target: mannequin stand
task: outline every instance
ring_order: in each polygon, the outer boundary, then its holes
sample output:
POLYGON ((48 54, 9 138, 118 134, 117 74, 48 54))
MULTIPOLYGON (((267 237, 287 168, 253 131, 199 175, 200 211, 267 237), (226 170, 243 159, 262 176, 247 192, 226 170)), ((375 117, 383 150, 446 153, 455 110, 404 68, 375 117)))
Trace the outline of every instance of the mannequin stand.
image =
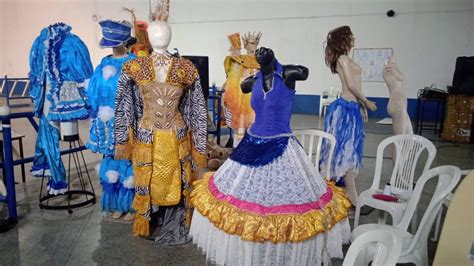
MULTIPOLYGON (((67 178, 68 186, 67 191, 63 194, 53 195, 55 194, 49 194, 47 189, 45 189, 45 195, 43 195, 43 187, 45 186, 44 182, 45 178, 43 176, 39 198, 39 205, 40 209, 61 210, 68 210, 69 215, 73 213, 72 209, 77 208, 91 204, 92 205, 96 203, 96 196, 82 150, 68 154, 68 161, 67 178), (73 181, 79 181, 79 184, 74 184, 78 189, 73 189, 73 184, 71 182, 71 158, 76 168, 78 178, 73 181)), ((69 141, 69 149, 76 149, 83 145, 78 137, 76 138, 65 138, 68 143, 69 141)))

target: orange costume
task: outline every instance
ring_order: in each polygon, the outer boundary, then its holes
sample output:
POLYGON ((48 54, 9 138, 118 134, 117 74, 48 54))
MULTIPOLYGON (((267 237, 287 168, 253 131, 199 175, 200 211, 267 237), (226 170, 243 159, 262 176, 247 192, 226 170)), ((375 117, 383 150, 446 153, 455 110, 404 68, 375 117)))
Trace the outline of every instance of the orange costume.
POLYGON ((255 115, 250 105, 251 93, 247 94, 243 94, 240 87, 240 83, 246 78, 254 74, 259 70, 259 66, 254 55, 237 55, 235 56, 227 56, 224 62, 224 66, 227 77, 225 87, 224 102, 224 106, 229 110, 232 115, 231 127, 235 129, 242 128, 248 128, 253 121, 255 115))

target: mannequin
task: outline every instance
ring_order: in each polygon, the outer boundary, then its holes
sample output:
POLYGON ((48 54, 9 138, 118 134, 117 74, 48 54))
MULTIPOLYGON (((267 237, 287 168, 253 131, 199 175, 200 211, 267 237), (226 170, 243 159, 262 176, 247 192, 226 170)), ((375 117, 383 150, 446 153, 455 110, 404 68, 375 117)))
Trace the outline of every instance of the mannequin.
POLYGON ((343 190, 325 182, 291 132, 290 121, 296 81, 306 80, 308 76, 308 68, 298 65, 281 65, 275 57, 271 49, 262 47, 256 50, 256 59, 260 66, 260 72, 242 81, 241 88, 244 93, 252 93, 251 103, 255 113, 255 121, 228 159, 215 173, 206 173, 203 179, 196 182, 191 195, 195 208, 191 228, 191 232, 194 242, 207 253, 208 258, 217 265, 243 264, 248 265, 295 265, 299 264, 320 265, 329 261, 331 257, 343 257, 342 244, 350 239, 350 230, 347 218, 347 209, 351 206, 343 190))
POLYGON ((78 140, 77 120, 89 118, 88 108, 84 90, 93 71, 88 50, 84 43, 76 35, 72 33, 69 25, 62 23, 57 23, 43 29, 33 44, 30 54, 30 71, 29 76, 32 88, 29 93, 34 102, 34 113, 39 119, 38 135, 35 150, 35 157, 31 171, 33 177, 48 178, 48 193, 57 195, 67 191, 66 171, 62 162, 59 147, 59 140, 78 140))
MULTIPOLYGON (((273 81, 274 65, 274 54, 272 50, 264 47, 261 47, 256 54, 257 61, 260 62, 261 71, 264 76, 264 81, 263 88, 265 92, 269 92, 273 86, 273 81)), ((283 67, 283 78, 285 83, 287 87, 293 90, 295 89, 295 84, 297 80, 306 80, 310 71, 306 67, 297 65, 288 65, 283 67)), ((242 92, 246 94, 251 92, 254 85, 257 79, 255 75, 244 80, 241 84, 242 92)))
POLYGON ((405 78, 403 74, 399 70, 397 65, 395 61, 395 57, 393 55, 384 66, 383 76, 389 90, 390 95, 389 102, 387 106, 387 110, 392 118, 393 131, 395 135, 402 134, 413 134, 413 130, 411 122, 407 112, 407 100, 405 92, 406 91, 405 78))
POLYGON ((108 213, 113 213, 112 218, 119 219, 125 214, 124 220, 133 220, 134 214, 132 207, 132 203, 134 195, 134 182, 132 164, 130 160, 115 160, 114 157, 114 116, 115 100, 119 76, 124 63, 137 57, 127 51, 126 45, 131 46, 136 40, 130 36, 131 29, 132 25, 125 21, 118 21, 106 20, 99 23, 102 28, 102 33, 104 37, 100 42, 100 48, 112 48, 112 54, 103 58, 101 62, 97 67, 91 79, 87 93, 90 106, 91 125, 90 130, 90 138, 86 145, 92 152, 104 154, 104 158, 98 166, 98 173, 103 190, 100 205, 103 212, 108 213))
POLYGON ((362 92, 361 87, 361 77, 362 69, 352 60, 348 56, 355 43, 355 38, 349 26, 343 26, 332 30, 328 33, 326 51, 326 64, 330 68, 332 73, 338 75, 341 81, 342 89, 341 97, 335 101, 329 106, 327 115, 324 124, 325 131, 333 134, 336 138, 336 145, 332 161, 332 165, 327 165, 328 148, 328 143, 324 142, 322 150, 322 158, 319 166, 323 170, 330 166, 331 179, 332 178, 339 182, 342 178, 345 183, 349 199, 354 206, 357 204, 358 195, 356 190, 355 179, 361 166, 363 146, 365 135, 363 128, 363 120, 362 116, 366 117, 366 107, 374 112, 377 108, 374 102, 368 100, 362 92))
POLYGON ((240 83, 246 78, 256 73, 260 67, 255 58, 255 51, 262 35, 261 33, 247 33, 242 38, 246 51, 246 55, 241 55, 240 33, 235 33, 228 36, 231 43, 230 56, 227 56, 224 62, 224 66, 227 77, 224 87, 225 91, 223 98, 223 102, 225 113, 226 122, 230 128, 234 129, 233 140, 233 147, 237 146, 239 142, 242 138, 246 130, 252 123, 255 115, 250 105, 251 94, 243 94, 240 87, 240 83))
MULTIPOLYGON (((135 197, 132 204, 136 212, 132 234, 152 239, 160 245, 178 245, 190 241, 185 223, 190 221, 189 191, 190 183, 199 167, 205 166, 206 162, 207 112, 198 73, 192 62, 186 59, 172 56, 167 50, 172 35, 170 26, 163 20, 150 23, 148 33, 153 50, 151 55, 136 58, 125 63, 119 81, 116 102, 115 117, 116 159, 132 159, 135 179, 135 197)), ((151 17, 162 18, 160 14, 151 17)))

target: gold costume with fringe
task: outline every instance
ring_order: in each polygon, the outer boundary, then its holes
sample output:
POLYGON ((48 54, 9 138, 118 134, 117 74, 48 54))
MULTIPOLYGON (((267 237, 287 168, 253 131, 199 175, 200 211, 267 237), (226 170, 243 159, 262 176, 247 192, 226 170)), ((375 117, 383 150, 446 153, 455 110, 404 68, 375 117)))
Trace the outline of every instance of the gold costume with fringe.
POLYGON ((166 79, 164 83, 157 82, 154 65, 151 56, 145 56, 129 61, 124 65, 117 92, 115 129, 114 133, 116 138, 116 158, 127 158, 132 159, 134 168, 136 191, 133 206, 137 213, 133 226, 133 235, 150 236, 150 223, 152 206, 176 206, 183 203, 187 208, 186 217, 189 223, 189 189, 192 176, 198 167, 205 166, 206 162, 205 154, 207 134, 207 124, 205 102, 197 71, 193 64, 187 59, 172 57, 166 79))

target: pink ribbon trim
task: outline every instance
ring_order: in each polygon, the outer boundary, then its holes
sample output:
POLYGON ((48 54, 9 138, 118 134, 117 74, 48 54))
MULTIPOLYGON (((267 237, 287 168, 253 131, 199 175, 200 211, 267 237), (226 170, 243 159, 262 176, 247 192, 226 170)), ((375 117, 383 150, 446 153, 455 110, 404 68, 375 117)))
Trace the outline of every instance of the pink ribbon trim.
POLYGON ((332 200, 333 194, 332 190, 327 186, 327 191, 323 194, 319 200, 315 202, 306 203, 302 204, 294 204, 271 206, 270 207, 255 203, 241 200, 230 195, 226 195, 221 192, 217 188, 214 183, 214 176, 211 176, 209 182, 209 189, 211 193, 215 198, 219 200, 224 201, 236 207, 241 210, 252 212, 260 215, 283 214, 301 214, 313 210, 318 210, 322 208, 328 204, 332 200))

